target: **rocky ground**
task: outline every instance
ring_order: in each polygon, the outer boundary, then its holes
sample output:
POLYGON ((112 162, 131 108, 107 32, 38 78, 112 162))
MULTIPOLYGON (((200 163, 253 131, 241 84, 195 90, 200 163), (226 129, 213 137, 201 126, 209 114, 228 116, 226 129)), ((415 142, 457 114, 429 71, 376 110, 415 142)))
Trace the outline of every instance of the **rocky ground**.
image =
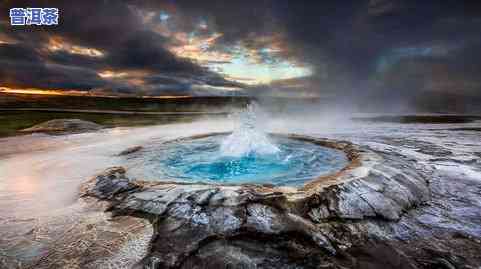
MULTIPOLYGON (((136 181, 128 178, 123 167, 115 167, 94 178, 84 186, 83 195, 110 202, 110 210, 120 216, 135 216, 149 219, 154 225, 154 234, 149 252, 142 262, 147 268, 476 268, 481 262, 480 226, 475 211, 471 220, 474 230, 467 233, 464 227, 453 228, 464 224, 458 219, 449 219, 446 209, 439 204, 440 194, 436 187, 437 171, 399 153, 377 151, 364 147, 358 148, 347 143, 337 143, 351 154, 351 161, 359 163, 332 178, 321 178, 300 190, 254 186, 223 186, 217 185, 136 181), (451 221, 444 227, 432 226, 428 218, 446 218, 440 222, 451 221)), ((425 149, 440 153, 438 149, 430 147, 425 149)), ((313 139, 322 143, 326 140, 313 139)))
MULTIPOLYGON (((359 162, 334 178, 324 178, 300 190, 262 186, 223 186, 199 184, 182 184, 170 182, 146 182, 128 177, 128 169, 117 166, 108 169, 84 183, 81 190, 82 197, 64 213, 38 219, 0 219, 0 268, 245 268, 480 268, 481 261, 481 143, 478 123, 468 124, 365 124, 360 127, 316 132, 312 126, 306 128, 290 123, 290 132, 353 142, 351 160, 359 162)), ((120 160, 132 154, 141 154, 143 144, 139 143, 108 154, 120 160)), ((282 128, 273 131, 284 132, 282 128)), ((194 128, 189 125, 185 130, 194 128)))
POLYGON ((95 123, 78 119, 56 119, 52 120, 38 124, 29 128, 21 130, 21 132, 26 133, 43 133, 56 134, 77 133, 81 133, 91 131, 95 131, 99 130, 103 128, 102 126, 95 123))
POLYGON ((109 213, 104 213, 106 204, 84 199, 52 217, 35 218, 11 221, 1 220, 3 232, 0 241, 0 268, 12 269, 23 268, 129 268, 140 262, 147 253, 149 242, 153 232, 152 227, 148 221, 144 219, 126 216, 113 218, 109 213))

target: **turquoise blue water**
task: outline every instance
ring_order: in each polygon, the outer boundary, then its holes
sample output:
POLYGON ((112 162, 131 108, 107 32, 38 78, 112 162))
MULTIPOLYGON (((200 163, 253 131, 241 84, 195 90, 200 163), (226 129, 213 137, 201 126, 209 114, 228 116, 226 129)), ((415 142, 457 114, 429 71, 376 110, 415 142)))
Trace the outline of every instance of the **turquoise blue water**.
POLYGON ((272 184, 277 186, 288 185, 299 185, 318 176, 327 174, 337 171, 347 165, 348 161, 344 153, 338 150, 324 147, 308 142, 285 138, 269 138, 281 150, 271 154, 260 154, 253 152, 237 157, 223 155, 220 149, 220 144, 226 136, 218 135, 199 139, 185 140, 178 142, 171 142, 154 146, 145 150, 141 156, 142 160, 136 170, 142 170, 143 177, 149 179, 173 179, 177 180, 228 183, 235 184, 244 183, 272 184))

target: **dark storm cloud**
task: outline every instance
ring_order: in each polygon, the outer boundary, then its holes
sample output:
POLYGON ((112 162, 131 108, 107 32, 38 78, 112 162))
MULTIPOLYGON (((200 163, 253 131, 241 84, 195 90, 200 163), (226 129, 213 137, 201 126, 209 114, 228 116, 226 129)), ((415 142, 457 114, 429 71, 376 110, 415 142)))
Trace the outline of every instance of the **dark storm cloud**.
MULTIPOLYGON (((282 41, 285 46, 281 56, 293 58, 302 63, 310 64, 314 70, 313 76, 305 80, 310 89, 322 94, 357 95, 356 98, 364 93, 389 92, 394 90, 384 76, 397 70, 400 82, 404 79, 408 82, 402 90, 408 95, 421 92, 425 82, 434 79, 437 74, 434 69, 441 63, 461 78, 464 69, 479 70, 481 61, 477 60, 481 52, 479 30, 481 26, 481 4, 477 1, 422 1, 382 0, 360 1, 294 1, 279 0, 275 1, 226 1, 181 1, 171 1, 185 15, 191 18, 207 17, 215 30, 225 34, 216 46, 229 47, 239 41, 249 44, 253 47, 266 45, 257 41, 262 37, 282 32, 282 41), (397 64, 410 59, 416 66, 424 68, 423 72, 413 74, 397 64), (379 61, 396 58, 397 62, 393 61, 383 73, 379 73, 379 61), (410 55, 396 56, 403 51, 412 51, 410 55), (436 58, 438 63, 434 64, 431 58, 436 58), (435 53, 444 49, 446 53, 435 53)), ((151 3, 152 8, 166 8, 161 4, 151 3)), ((458 86, 457 91, 462 94, 463 88, 458 86)), ((467 79, 478 79, 473 76, 467 76, 467 79)))
POLYGON ((354 98, 379 99, 386 103, 389 99, 406 100, 433 93, 448 97, 452 94, 480 97, 481 93, 481 37, 478 32, 481 27, 481 5, 480 1, 388 0, 325 1, 251 0, 211 0, 195 1, 183 0, 147 1, 133 0, 128 1, 26 2, 11 1, 1 7, 3 11, 10 7, 43 6, 55 6, 61 8, 61 26, 53 27, 13 29, 7 26, 2 31, 16 42, 17 52, 12 48, 2 50, 2 61, 9 63, 0 67, 1 79, 12 83, 17 80, 27 85, 30 73, 30 83, 46 85, 51 80, 61 85, 60 73, 68 85, 69 80, 78 87, 116 87, 125 91, 160 94, 161 92, 187 94, 199 85, 242 87, 239 83, 228 82, 223 77, 190 60, 176 56, 166 48, 178 41, 169 39, 154 29, 161 22, 160 14, 171 17, 164 22, 170 30, 207 37, 214 32, 222 34, 209 49, 234 53, 233 48, 240 42, 248 49, 260 51, 274 41, 279 49, 275 54, 258 53, 260 60, 273 65, 285 58, 313 69, 312 76, 275 82, 257 87, 246 87, 249 93, 299 92, 324 96, 340 96, 354 98), (71 44, 103 51, 105 55, 98 58, 61 51, 47 52, 38 48, 38 44, 44 44, 53 36, 59 36, 71 44), (144 71, 141 83, 133 84, 126 79, 114 82, 96 73, 107 69, 120 72, 129 70, 144 71), (78 73, 67 75, 69 67, 79 67, 78 73), (5 66, 15 69, 16 65, 21 72, 4 71, 5 66), (153 16, 152 22, 146 22, 147 13, 153 16), (27 68, 29 62, 36 67, 27 68), (209 27, 199 28, 200 23, 209 27))
POLYGON ((88 89, 94 87, 102 86, 104 83, 100 80, 95 72, 87 68, 73 65, 66 65, 51 63, 46 63, 41 55, 33 48, 28 46, 15 44, 9 44, 0 46, 0 54, 2 57, 0 60, 0 80, 7 85, 11 85, 19 87, 59 88, 76 89, 88 89))
MULTIPOLYGON (((1 9, 8 16, 8 9, 14 7, 57 7, 61 10, 60 25, 53 27, 13 27, 8 24, 8 17, 2 16, 2 37, 7 37, 10 43, 0 44, 0 80, 2 85, 18 87, 57 88, 88 90, 99 87, 108 89, 113 92, 130 93, 140 92, 150 94, 146 89, 158 88, 159 84, 145 85, 143 81, 148 83, 150 75, 165 74, 175 81, 184 80, 180 85, 196 82, 215 85, 233 85, 220 76, 186 59, 177 57, 166 49, 165 45, 169 42, 166 38, 146 27, 142 22, 142 17, 136 12, 138 7, 125 2, 111 1, 56 2, 52 1, 7 1, 2 4, 1 9), (138 78, 136 84, 134 79, 115 80, 99 76, 105 70, 122 73, 134 72, 148 74, 138 78), (51 50, 47 49, 52 39, 57 41, 56 46, 65 46, 51 50), (92 49, 100 55, 89 55, 89 51, 80 51, 92 49), (195 76, 195 80, 185 78, 195 76)), ((168 85, 177 88, 176 84, 164 84, 166 89, 168 85)))
POLYGON ((176 58, 174 55, 161 46, 166 41, 160 36, 148 31, 137 31, 132 33, 129 37, 124 40, 116 47, 108 51, 109 54, 106 59, 107 63, 114 67, 122 68, 145 69, 161 72, 189 72, 201 74, 203 70, 199 66, 195 65, 189 61, 176 58))

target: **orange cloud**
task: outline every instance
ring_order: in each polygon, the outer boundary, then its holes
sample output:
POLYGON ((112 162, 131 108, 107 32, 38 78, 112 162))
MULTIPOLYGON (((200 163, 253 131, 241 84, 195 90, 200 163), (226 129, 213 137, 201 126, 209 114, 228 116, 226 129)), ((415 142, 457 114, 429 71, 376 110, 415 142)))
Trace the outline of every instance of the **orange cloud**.
POLYGON ((77 54, 85 56, 94 57, 104 57, 105 55, 106 54, 102 51, 94 48, 91 48, 75 45, 72 44, 59 37, 51 37, 47 45, 46 49, 53 52, 58 51, 64 51, 73 54, 77 54))
POLYGON ((48 89, 26 88, 16 88, 4 87, 0 87, 0 93, 21 94, 25 94, 46 95, 71 95, 80 96, 89 95, 89 93, 84 91, 68 90, 54 90, 48 89))

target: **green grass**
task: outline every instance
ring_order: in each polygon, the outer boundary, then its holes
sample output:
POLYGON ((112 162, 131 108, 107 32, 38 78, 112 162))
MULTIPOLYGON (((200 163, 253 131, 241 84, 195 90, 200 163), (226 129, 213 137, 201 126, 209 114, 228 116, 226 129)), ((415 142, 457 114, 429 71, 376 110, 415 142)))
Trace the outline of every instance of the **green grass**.
POLYGON ((115 114, 93 113, 78 113, 56 112, 46 112, 16 111, 0 111, 0 137, 3 137, 17 135, 19 130, 24 129, 43 122, 54 119, 80 119, 94 122, 101 125, 108 127, 133 126, 140 126, 164 124, 179 122, 189 122, 199 117, 199 115, 135 115, 115 114))

